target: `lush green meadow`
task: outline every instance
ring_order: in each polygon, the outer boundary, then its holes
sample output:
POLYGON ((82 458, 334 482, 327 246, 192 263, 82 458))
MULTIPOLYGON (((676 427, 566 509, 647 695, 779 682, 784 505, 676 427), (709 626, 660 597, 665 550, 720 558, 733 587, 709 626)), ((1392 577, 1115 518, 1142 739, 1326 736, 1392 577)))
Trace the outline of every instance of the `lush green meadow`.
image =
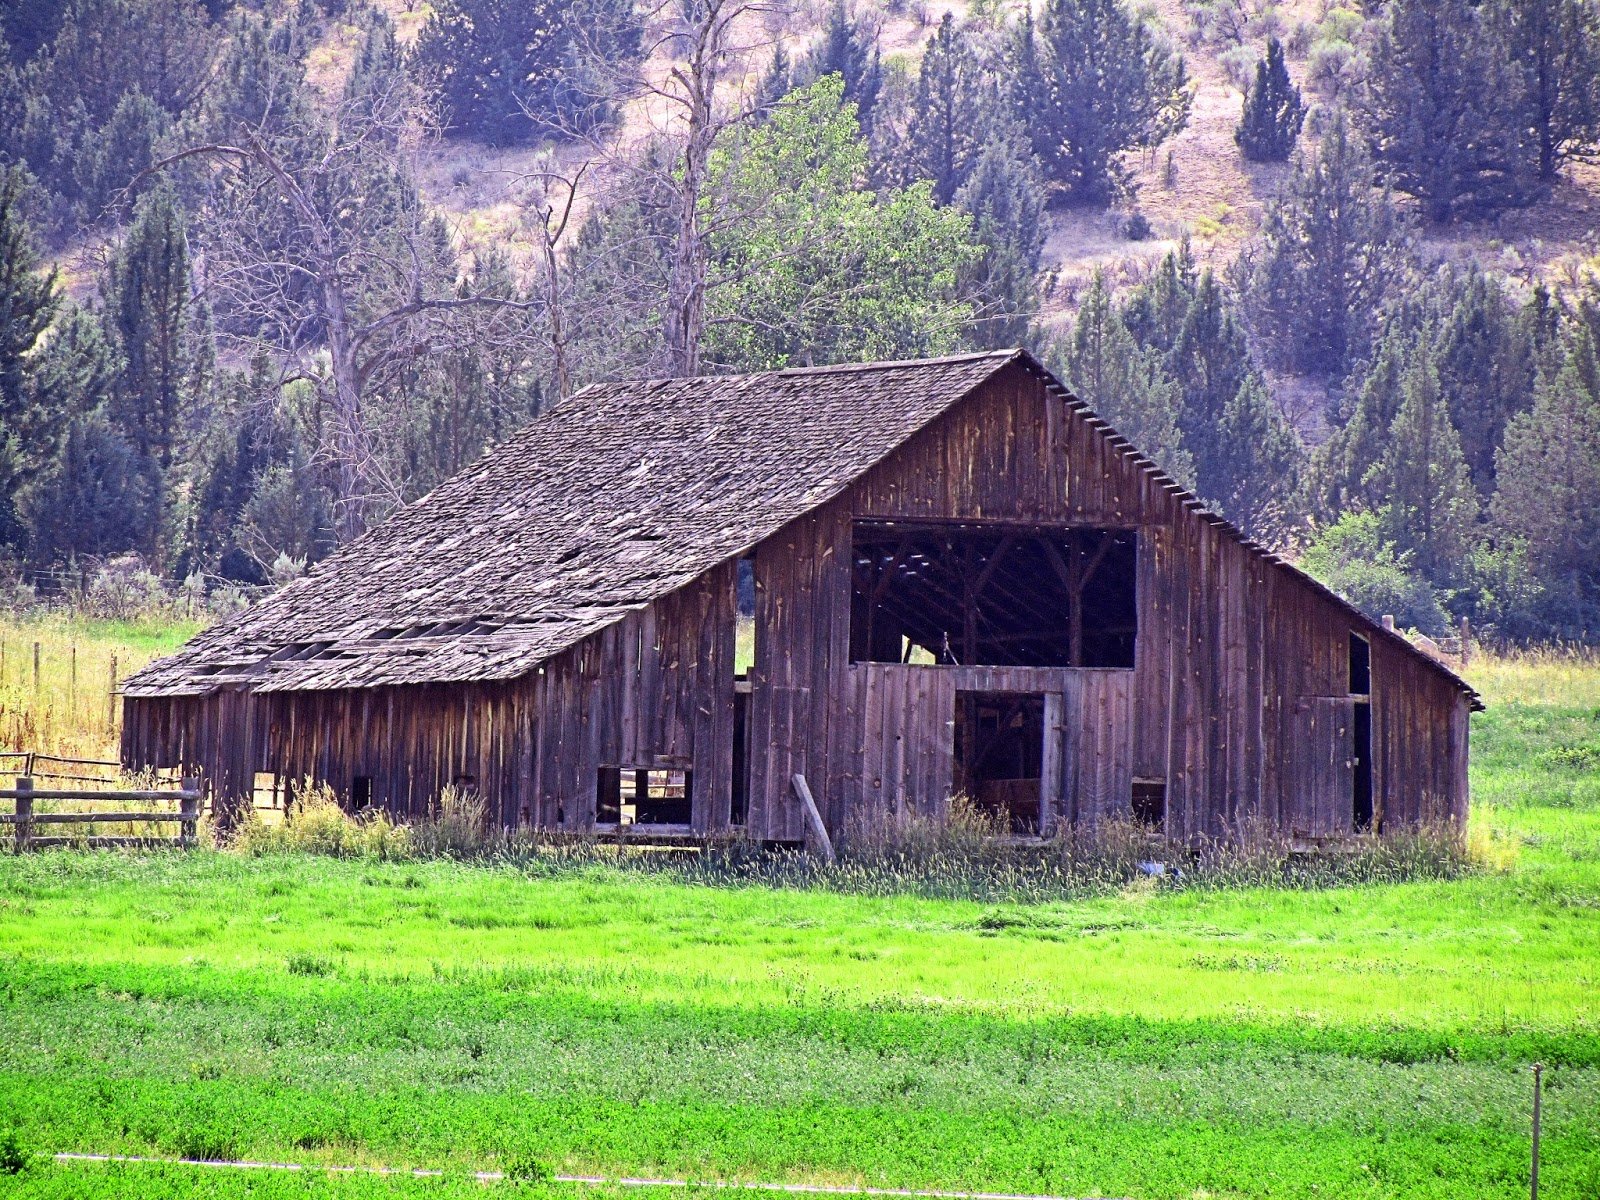
POLYGON ((1454 1197, 1526 1195, 1531 1062, 1546 1062, 1544 1196, 1589 1200, 1600 1194, 1600 668, 1548 660, 1488 663, 1477 672, 1492 709, 1474 722, 1475 844, 1487 868, 1464 879, 1307 890, 1171 888, 1147 882, 1093 898, 1027 906, 751 886, 713 887, 594 864, 545 868, 206 853, 139 857, 53 853, 0 861, 0 1118, 24 1149, 435 1167, 457 1173, 447 1180, 221 1173, 214 1168, 35 1164, 0 1185, 21 1195, 452 1195, 482 1192, 467 1171, 533 1164, 565 1173, 840 1183, 1131 1197, 1258 1196, 1454 1197))

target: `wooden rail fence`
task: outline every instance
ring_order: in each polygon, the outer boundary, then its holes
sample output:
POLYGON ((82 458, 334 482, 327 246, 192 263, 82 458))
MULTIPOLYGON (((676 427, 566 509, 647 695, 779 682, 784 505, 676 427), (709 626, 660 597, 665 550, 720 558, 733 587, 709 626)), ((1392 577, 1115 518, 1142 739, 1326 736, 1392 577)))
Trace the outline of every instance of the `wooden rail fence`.
POLYGON ((168 845, 186 849, 194 847, 202 797, 197 778, 184 777, 178 790, 117 790, 35 789, 33 777, 20 776, 13 789, 0 789, 0 799, 14 801, 13 813, 0 813, 0 826, 12 825, 15 853, 63 845, 97 848, 134 846, 145 847, 168 845), (179 836, 39 836, 34 831, 40 826, 109 823, 146 824, 178 824, 179 836), (137 802, 178 801, 177 810, 84 809, 71 811, 38 811, 35 806, 38 801, 97 802, 123 806, 137 802))

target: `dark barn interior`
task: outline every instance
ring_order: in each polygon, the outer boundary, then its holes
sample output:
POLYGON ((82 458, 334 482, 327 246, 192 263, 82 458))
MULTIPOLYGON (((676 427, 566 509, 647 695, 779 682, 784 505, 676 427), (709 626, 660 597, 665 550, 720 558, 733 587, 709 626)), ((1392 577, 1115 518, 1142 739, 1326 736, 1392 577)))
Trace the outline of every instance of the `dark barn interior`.
POLYGON ((477 791, 500 824, 665 839, 743 834, 760 842, 800 843, 817 824, 838 837, 860 819, 939 818, 959 794, 1015 838, 1122 819, 1177 841, 1237 835, 1255 822, 1314 842, 1466 820, 1467 717, 1478 699, 1449 669, 1212 514, 1020 350, 952 358, 590 387, 561 403, 480 461, 289 586, 126 681, 123 755, 128 764, 200 771, 225 822, 253 792, 309 777, 327 782, 353 807, 379 806, 401 817, 429 812, 445 787, 477 791))

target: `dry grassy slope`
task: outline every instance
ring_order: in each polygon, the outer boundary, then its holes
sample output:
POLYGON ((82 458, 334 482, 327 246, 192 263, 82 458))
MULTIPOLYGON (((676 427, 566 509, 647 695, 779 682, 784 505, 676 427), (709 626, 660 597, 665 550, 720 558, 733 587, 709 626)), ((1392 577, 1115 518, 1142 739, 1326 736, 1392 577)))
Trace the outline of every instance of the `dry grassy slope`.
MULTIPOLYGON (((1073 209, 1051 212, 1044 259, 1050 274, 1044 303, 1047 321, 1059 323, 1074 309, 1081 290, 1097 269, 1124 283, 1136 280, 1186 233, 1201 260, 1221 266, 1231 261, 1258 226, 1267 201, 1281 185, 1286 167, 1244 163, 1232 139, 1242 100, 1219 61, 1219 47, 1190 44, 1182 0, 1156 0, 1150 7, 1185 50, 1195 94, 1190 126, 1165 146, 1131 161, 1138 184, 1138 205, 1152 225, 1153 237, 1132 243, 1119 234, 1126 213, 1073 209)), ((1581 264, 1600 252, 1600 166, 1578 166, 1546 201, 1493 222, 1470 223, 1432 232, 1424 240, 1429 253, 1459 260, 1472 258, 1522 279, 1541 277, 1559 284, 1575 282, 1581 264)), ((464 251, 498 243, 523 259, 526 183, 519 179, 541 162, 541 150, 502 150, 459 140, 426 147, 420 166, 426 194, 450 220, 464 251)), ((965 2, 884 6, 881 39, 886 58, 912 64, 945 10, 964 17, 965 2)), ((827 0, 798 0, 784 29, 748 29, 752 76, 766 64, 774 37, 781 37, 792 57, 800 54, 827 14, 827 0)), ((391 10, 404 38, 414 37, 427 12, 419 0, 380 0, 391 10)), ((621 137, 637 140, 661 123, 661 114, 639 105, 625 115, 621 137)), ((1318 17, 1320 0, 1297 0, 1280 5, 1287 27, 1318 17)), ((342 42, 322 48, 325 59, 336 60, 345 48, 342 42)), ((667 64, 653 60, 645 69, 659 76, 667 64)), ((1299 73, 1305 64, 1291 60, 1291 70, 1299 73)))

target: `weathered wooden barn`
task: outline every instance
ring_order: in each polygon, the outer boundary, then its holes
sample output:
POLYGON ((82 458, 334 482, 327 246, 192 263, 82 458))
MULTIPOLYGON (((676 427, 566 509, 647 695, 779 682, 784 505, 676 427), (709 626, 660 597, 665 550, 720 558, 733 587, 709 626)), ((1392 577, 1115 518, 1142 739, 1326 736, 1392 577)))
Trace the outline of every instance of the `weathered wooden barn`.
POLYGON ((861 815, 936 813, 961 793, 1024 837, 1121 816, 1184 839, 1226 835, 1254 820, 1311 839, 1465 819, 1470 689, 1453 673, 1209 512, 1020 350, 941 359, 590 387, 556 407, 480 461, 276 594, 126 681, 122 754, 128 765, 199 769, 220 801, 238 801, 269 776, 325 780, 356 805, 421 815, 447 785, 477 789, 503 824, 670 837, 742 830, 761 841, 800 841, 806 819, 791 779, 803 775, 832 832, 861 815))

